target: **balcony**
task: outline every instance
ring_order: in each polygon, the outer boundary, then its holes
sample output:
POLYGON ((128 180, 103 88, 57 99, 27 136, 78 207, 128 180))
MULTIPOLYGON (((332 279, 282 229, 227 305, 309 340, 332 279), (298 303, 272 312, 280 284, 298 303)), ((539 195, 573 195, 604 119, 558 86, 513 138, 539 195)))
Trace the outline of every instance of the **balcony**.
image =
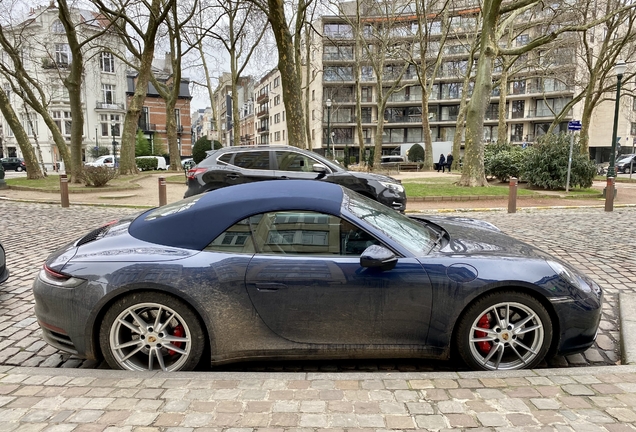
POLYGON ((138 124, 138 128, 143 131, 146 132, 158 131, 157 130, 156 124, 149 123, 140 121, 138 124))
POLYGON ((258 118, 262 117, 267 116, 269 112, 268 108, 264 108, 256 113, 256 115, 258 118))
MULTIPOLYGON (((533 109, 528 111, 526 118, 553 118, 560 113, 561 109, 555 109, 554 112, 546 107, 542 109, 533 109)), ((565 116, 567 118, 571 118, 574 111, 570 110, 565 116)))
POLYGON ((263 126, 258 128, 257 127, 257 132, 260 133, 265 133, 269 131, 269 126, 263 126))
POLYGON ((396 116, 390 117, 386 120, 388 124, 389 123, 420 123, 421 125, 422 120, 422 116, 420 115, 408 115, 406 116, 396 116))
POLYGON ((268 101, 269 99, 269 93, 267 92, 266 92, 259 94, 257 97, 257 104, 263 103, 268 101))
POLYGON ((98 102, 100 101, 96 102, 96 109, 111 110, 124 110, 125 108, 123 103, 105 102, 98 102))

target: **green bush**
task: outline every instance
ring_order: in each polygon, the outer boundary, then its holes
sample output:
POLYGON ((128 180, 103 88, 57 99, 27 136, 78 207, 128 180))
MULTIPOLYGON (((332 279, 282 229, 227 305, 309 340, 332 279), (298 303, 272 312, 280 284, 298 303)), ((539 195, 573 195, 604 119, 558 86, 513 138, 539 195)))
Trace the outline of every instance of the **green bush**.
POLYGON ((136 135, 135 152, 135 157, 144 156, 151 156, 151 148, 149 140, 145 136, 142 130, 138 130, 136 135))
MULTIPOLYGON (((566 184, 570 142, 570 136, 564 132, 560 134, 547 134, 539 138, 537 143, 524 151, 525 157, 521 176, 533 186, 548 189, 564 189, 566 184)), ((573 147, 570 183, 570 187, 590 188, 596 172, 595 164, 585 155, 580 155, 580 146, 577 138, 573 147)))
POLYGON ((420 162, 424 160, 425 154, 424 150, 420 144, 415 144, 409 149, 408 154, 408 161, 413 162, 420 162))
POLYGON ((157 170, 158 164, 158 163, 157 159, 153 157, 151 158, 139 157, 140 158, 136 158, 136 164, 138 168, 142 171, 155 170, 157 170))
POLYGON ((494 177, 503 182, 508 181, 511 177, 515 177, 519 178, 524 162, 524 150, 519 147, 508 144, 490 144, 485 147, 484 156, 484 166, 486 175, 490 177, 494 177))
POLYGON ((215 140, 214 140, 213 144, 214 148, 214 150, 217 150, 222 148, 223 147, 221 143, 219 141, 215 140))
POLYGON ((192 149, 192 156, 195 163, 197 164, 207 157, 206 152, 212 149, 212 142, 206 137, 200 137, 195 143, 192 149))
POLYGON ((109 167, 103 166, 94 167, 90 166, 85 166, 82 175, 82 181, 88 186, 100 187, 104 186, 111 180, 118 176, 118 172, 114 169, 109 167))

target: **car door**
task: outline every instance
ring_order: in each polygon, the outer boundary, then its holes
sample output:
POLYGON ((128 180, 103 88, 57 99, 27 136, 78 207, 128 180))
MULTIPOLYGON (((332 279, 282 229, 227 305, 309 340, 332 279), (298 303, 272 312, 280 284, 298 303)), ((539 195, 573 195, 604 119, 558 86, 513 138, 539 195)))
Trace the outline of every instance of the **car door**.
POLYGON ((257 252, 249 263, 245 279, 247 290, 254 307, 267 326, 279 336, 295 342, 323 344, 425 344, 431 312, 432 291, 428 276, 416 258, 400 257, 394 269, 384 271, 372 268, 365 268, 360 265, 360 254, 370 245, 380 243, 377 239, 353 224, 336 216, 306 211, 264 213, 251 219, 251 227, 257 252))
POLYGON ((271 157, 271 152, 265 149, 261 150, 256 150, 240 151, 235 154, 230 164, 241 169, 225 173, 227 184, 234 184, 249 183, 257 181, 270 180, 274 178, 274 172, 272 168, 271 157))
MULTIPOLYGON (((321 173, 313 172, 313 165, 321 163, 319 161, 309 156, 302 153, 288 150, 276 150, 275 153, 277 165, 275 173, 275 177, 278 179, 317 179, 325 176, 321 173)), ((331 172, 327 167, 327 173, 331 172)))

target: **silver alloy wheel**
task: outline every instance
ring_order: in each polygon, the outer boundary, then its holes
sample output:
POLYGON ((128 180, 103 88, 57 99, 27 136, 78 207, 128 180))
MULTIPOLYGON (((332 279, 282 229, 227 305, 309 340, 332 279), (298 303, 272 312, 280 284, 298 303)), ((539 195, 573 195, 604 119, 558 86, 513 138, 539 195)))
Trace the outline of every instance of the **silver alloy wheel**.
POLYGON ((513 370, 522 368, 536 359, 542 346, 544 338, 544 325, 535 311, 526 305, 514 302, 502 302, 489 307, 477 316, 471 327, 469 343, 471 353, 475 360, 486 369, 495 370, 513 370), (483 327, 484 316, 488 322, 488 328, 483 327))
POLYGON ((173 309, 158 303, 138 303, 124 310, 117 316, 110 329, 109 336, 110 347, 115 360, 123 369, 139 371, 157 370, 170 371, 179 370, 188 359, 192 348, 192 337, 191 332, 185 320, 173 309))

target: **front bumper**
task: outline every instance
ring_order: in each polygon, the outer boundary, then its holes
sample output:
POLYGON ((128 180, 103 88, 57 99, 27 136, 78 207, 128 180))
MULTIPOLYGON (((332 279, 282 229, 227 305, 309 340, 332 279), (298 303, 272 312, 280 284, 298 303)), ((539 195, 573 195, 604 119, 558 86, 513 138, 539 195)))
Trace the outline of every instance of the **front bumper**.
POLYGON ((42 330, 43 338, 47 343, 60 350, 74 354, 82 358, 96 359, 92 327, 90 323, 91 312, 103 294, 103 286, 94 283, 90 285, 88 281, 74 288, 62 288, 48 284, 37 277, 33 285, 33 293, 35 301, 34 311, 42 330))
POLYGON ((559 318, 560 326, 559 342, 557 348, 556 353, 560 355, 569 355, 583 352, 593 345, 596 339, 601 318, 602 310, 603 294, 598 287, 598 293, 593 292, 588 294, 585 298, 575 299, 571 301, 553 305, 559 318))

